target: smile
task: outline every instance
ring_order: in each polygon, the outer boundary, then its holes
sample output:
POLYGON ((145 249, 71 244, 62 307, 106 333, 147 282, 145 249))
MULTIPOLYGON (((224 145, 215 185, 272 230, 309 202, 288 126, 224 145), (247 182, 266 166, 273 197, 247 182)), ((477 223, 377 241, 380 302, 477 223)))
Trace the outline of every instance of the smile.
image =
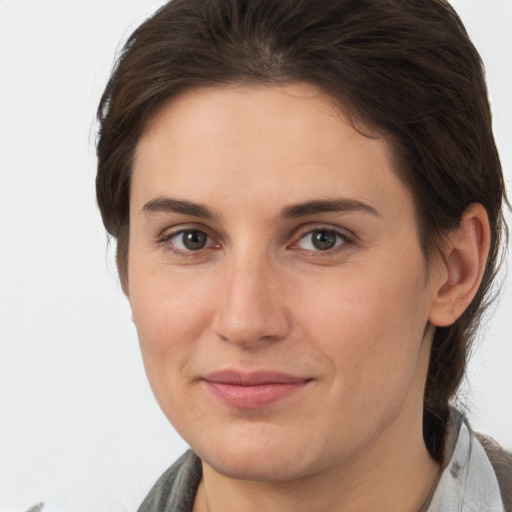
POLYGON ((288 375, 276 372, 257 372, 248 374, 232 370, 225 370, 207 375, 202 380, 212 395, 226 405, 237 408, 251 409, 264 408, 300 391, 310 383, 312 379, 288 375))

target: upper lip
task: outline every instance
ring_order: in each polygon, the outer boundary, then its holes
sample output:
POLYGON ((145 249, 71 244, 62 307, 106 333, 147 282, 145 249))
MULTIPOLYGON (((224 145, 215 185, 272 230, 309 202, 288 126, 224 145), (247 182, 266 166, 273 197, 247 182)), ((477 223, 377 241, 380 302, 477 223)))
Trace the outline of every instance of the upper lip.
POLYGON ((245 372, 232 369, 227 369, 210 373, 203 377, 203 380, 214 383, 247 386, 252 386, 268 384, 290 384, 310 381, 310 378, 297 376, 275 371, 264 370, 249 372, 245 372))

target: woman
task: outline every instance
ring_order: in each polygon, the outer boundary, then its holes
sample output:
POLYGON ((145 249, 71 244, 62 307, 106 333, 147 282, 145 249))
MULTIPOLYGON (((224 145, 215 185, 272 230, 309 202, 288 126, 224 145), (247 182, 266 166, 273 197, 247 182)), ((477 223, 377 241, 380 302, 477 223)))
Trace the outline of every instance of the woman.
POLYGON ((141 506, 140 511, 184 511, 279 510, 310 511, 511 510, 512 457, 485 438, 477 438, 462 415, 450 406, 463 375, 470 342, 486 304, 499 257, 504 191, 480 59, 455 12, 442 0, 313 1, 173 0, 143 24, 129 39, 99 106, 97 197, 107 231, 117 239, 117 259, 122 284, 131 306, 148 377, 161 408, 192 449, 162 476, 141 506))

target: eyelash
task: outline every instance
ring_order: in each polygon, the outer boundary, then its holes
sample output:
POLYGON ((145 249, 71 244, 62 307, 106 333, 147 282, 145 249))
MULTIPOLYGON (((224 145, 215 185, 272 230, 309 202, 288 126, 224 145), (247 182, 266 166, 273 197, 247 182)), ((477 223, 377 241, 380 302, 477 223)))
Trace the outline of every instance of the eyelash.
POLYGON ((213 249, 212 244, 220 248, 220 244, 215 244, 212 238, 205 230, 191 227, 192 228, 185 228, 165 234, 156 241, 160 244, 165 245, 166 249, 182 257, 196 257, 203 253, 204 249, 213 249), (208 245, 197 250, 187 249, 181 249, 172 243, 172 239, 188 233, 202 234, 206 236, 208 245))
MULTIPOLYGON (((346 233, 334 228, 326 226, 320 226, 304 230, 291 244, 287 245, 288 249, 296 251, 302 250, 310 255, 324 257, 333 255, 346 250, 355 243, 354 237, 346 233), (314 235, 316 233, 321 233, 335 235, 335 246, 326 250, 314 249, 302 249, 297 245, 303 240, 314 235)), ((195 257, 204 256, 204 250, 214 250, 220 248, 221 244, 215 242, 212 236, 210 236, 206 230, 198 228, 191 227, 189 228, 184 228, 165 234, 156 241, 160 244, 165 245, 166 249, 182 257, 195 257), (196 250, 176 247, 176 244, 171 241, 175 238, 184 235, 188 233, 193 233, 205 235, 207 237, 206 246, 196 250)), ((183 238, 180 244, 183 245, 183 238)))
POLYGON ((302 250, 297 246, 301 241, 310 237, 310 245, 314 244, 311 238, 315 233, 332 235, 335 237, 334 246, 323 250, 317 248, 309 249, 301 249, 312 255, 319 256, 329 256, 338 253, 347 249, 350 245, 354 244, 354 238, 346 234, 346 233, 334 228, 323 226, 320 226, 310 229, 302 233, 289 247, 291 250, 302 250))

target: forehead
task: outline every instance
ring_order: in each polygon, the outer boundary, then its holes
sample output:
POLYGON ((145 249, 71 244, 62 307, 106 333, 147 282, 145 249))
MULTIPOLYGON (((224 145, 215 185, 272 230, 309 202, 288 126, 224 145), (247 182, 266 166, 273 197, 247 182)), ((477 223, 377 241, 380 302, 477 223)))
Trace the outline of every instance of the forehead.
POLYGON ((392 145, 386 138, 365 127, 356 126, 332 98, 313 85, 301 83, 284 86, 244 85, 191 90, 172 100, 156 116, 139 142, 133 168, 131 201, 135 209, 155 197, 164 195, 185 196, 187 200, 203 202, 208 194, 224 201, 226 206, 234 202, 233 189, 247 206, 257 207, 256 201, 263 195, 280 208, 283 203, 296 203, 316 197, 325 197, 333 193, 363 201, 380 201, 384 193, 402 202, 409 195, 396 175, 392 145))

